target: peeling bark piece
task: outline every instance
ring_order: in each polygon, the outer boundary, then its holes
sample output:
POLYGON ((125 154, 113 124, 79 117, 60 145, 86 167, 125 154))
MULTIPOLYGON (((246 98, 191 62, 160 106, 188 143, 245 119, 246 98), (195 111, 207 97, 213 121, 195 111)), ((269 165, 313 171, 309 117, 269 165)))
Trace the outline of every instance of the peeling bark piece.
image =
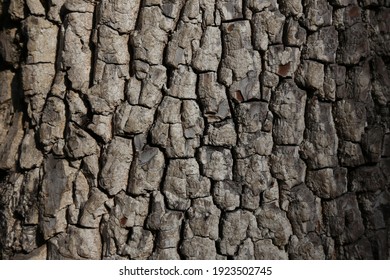
POLYGON ((307 102, 306 109, 306 127, 304 135, 304 139, 301 145, 301 154, 310 169, 317 169, 327 167, 333 167, 337 165, 338 161, 337 157, 338 139, 332 113, 332 104, 319 102, 316 98, 312 98, 307 102))
POLYGON ((132 140, 119 137, 114 137, 111 142, 105 150, 103 156, 104 160, 104 164, 102 168, 101 175, 99 182, 100 187, 106 190, 110 195, 114 195, 118 193, 122 190, 126 190, 128 182, 128 178, 130 167, 133 157, 132 140))
POLYGON ((219 208, 226 211, 230 211, 234 210, 240 206, 242 187, 234 181, 218 181, 212 189, 213 200, 219 208))
POLYGON ((324 214, 325 220, 325 224, 332 237, 334 237, 338 244, 346 244, 351 243, 358 240, 362 236, 364 232, 364 227, 362 218, 359 209, 357 200, 355 194, 351 193, 347 193, 342 196, 331 201, 327 201, 323 203, 324 214))
POLYGON ((276 74, 282 77, 293 77, 295 72, 297 69, 300 62, 300 56, 301 54, 299 48, 291 47, 286 47, 282 45, 273 45, 275 46, 270 46, 266 52, 265 56, 266 64, 266 70, 276 74))
POLYGON ((203 73, 199 75, 198 92, 202 105, 203 114, 209 122, 213 122, 223 120, 231 116, 229 104, 227 99, 226 92, 224 86, 217 82, 217 74, 213 72, 209 72, 207 73, 203 73))
POLYGON ((278 144, 288 144, 297 145, 301 143, 303 139, 303 134, 305 127, 304 113, 306 101, 306 92, 298 88, 292 80, 283 80, 272 96, 270 103, 270 108, 275 116, 275 120, 273 130, 274 141, 278 144))
POLYGON ((221 30, 217 27, 208 26, 201 37, 200 44, 199 48, 195 51, 193 55, 192 64, 195 69, 199 71, 212 71, 217 72, 222 53, 221 30))
POLYGON ((100 12, 101 14, 100 19, 100 23, 107 25, 121 33, 129 33, 132 29, 134 31, 137 20, 137 16, 139 13, 140 4, 140 0, 131 1, 123 0, 104 0, 100 3, 100 12))
POLYGON ((206 178, 200 175, 199 170, 199 165, 193 157, 192 159, 180 159, 170 160, 168 167, 166 178, 164 183, 163 192, 165 194, 169 208, 176 210, 187 210, 190 206, 190 198, 206 196, 210 194, 210 181, 206 178))
POLYGON ((312 34, 308 35, 307 40, 307 50, 304 56, 310 59, 317 60, 328 63, 335 63, 336 57, 336 51, 338 47, 339 43, 338 37, 338 33, 333 26, 325 27, 320 29, 312 34))
POLYGON ((256 210, 255 214, 257 221, 259 229, 263 238, 272 239, 274 245, 281 247, 287 244, 289 239, 292 234, 292 230, 291 225, 287 217, 285 212, 281 210, 274 205, 270 204, 266 205, 256 210))
POLYGON ((233 176, 232 177, 232 173, 233 159, 230 150, 226 149, 208 146, 200 147, 200 161, 202 165, 202 173, 206 176, 214 180, 220 181, 227 180, 231 180, 233 176))
POLYGON ((256 259, 261 260, 286 260, 288 259, 288 255, 285 251, 280 249, 276 246, 273 244, 271 239, 263 239, 265 240, 260 240, 254 243, 254 255, 256 259))
POLYGON ((347 192, 347 169, 345 168, 338 167, 333 169, 331 168, 327 168, 314 171, 307 171, 306 181, 306 185, 313 191, 313 193, 321 198, 327 199, 331 198, 332 199, 338 197, 347 192))
POLYGON ((130 174, 130 179, 128 187, 128 192, 135 195, 146 194, 149 192, 158 190, 161 182, 165 166, 165 159, 163 153, 159 149, 154 147, 147 146, 139 152, 135 153, 133 162, 131 167, 130 174))
POLYGON ((304 179, 306 170, 306 166, 303 161, 299 158, 298 147, 290 146, 275 146, 273 153, 270 160, 271 166, 271 171, 274 177, 285 182, 289 188, 304 182, 304 179))
POLYGON ((53 238, 49 241, 48 250, 48 259, 66 259, 101 259, 101 238, 98 229, 78 228, 70 225, 66 233, 62 233, 53 238))
POLYGON ((196 236, 192 238, 185 240, 181 246, 180 250, 186 259, 191 260, 205 260, 209 259, 212 260, 216 259, 216 252, 215 243, 214 241, 207 238, 204 238, 196 236))

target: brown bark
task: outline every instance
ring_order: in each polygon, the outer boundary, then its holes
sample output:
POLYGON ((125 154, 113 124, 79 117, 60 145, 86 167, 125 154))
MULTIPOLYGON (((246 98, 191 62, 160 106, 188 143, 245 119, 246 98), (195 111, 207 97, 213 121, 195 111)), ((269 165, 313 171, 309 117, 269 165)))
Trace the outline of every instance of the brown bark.
POLYGON ((390 2, 382 0, 292 0, 237 1, 225 0, 50 0, 10 0, 0 2, 0 258, 6 259, 390 259, 390 53, 390 2))

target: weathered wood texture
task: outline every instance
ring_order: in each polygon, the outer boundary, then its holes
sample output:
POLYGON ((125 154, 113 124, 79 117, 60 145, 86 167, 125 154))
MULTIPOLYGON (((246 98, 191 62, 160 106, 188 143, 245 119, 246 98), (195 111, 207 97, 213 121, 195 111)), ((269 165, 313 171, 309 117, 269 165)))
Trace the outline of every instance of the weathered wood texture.
POLYGON ((390 259, 390 0, 249 0, 245 1, 221 0, 5 0, 0 2, 0 259, 350 259, 390 259))

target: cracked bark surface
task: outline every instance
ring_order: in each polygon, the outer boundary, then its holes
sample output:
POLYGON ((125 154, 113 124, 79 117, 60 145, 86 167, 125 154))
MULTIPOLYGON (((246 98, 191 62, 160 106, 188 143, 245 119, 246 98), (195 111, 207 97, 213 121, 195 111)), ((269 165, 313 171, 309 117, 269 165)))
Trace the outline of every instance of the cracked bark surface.
POLYGON ((390 43, 390 2, 386 0, 278 0, 142 0, 3 0, 0 4, 0 259, 390 259, 390 43))

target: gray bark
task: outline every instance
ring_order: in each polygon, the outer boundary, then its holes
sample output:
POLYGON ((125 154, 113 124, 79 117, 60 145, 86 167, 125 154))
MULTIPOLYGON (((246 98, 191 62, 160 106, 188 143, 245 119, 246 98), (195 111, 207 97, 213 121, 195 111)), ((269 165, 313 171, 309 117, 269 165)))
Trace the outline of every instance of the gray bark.
POLYGON ((253 0, 243 1, 221 0, 50 0, 3 0, 0 4, 0 259, 390 259, 390 2, 386 0, 278 0, 253 0))

